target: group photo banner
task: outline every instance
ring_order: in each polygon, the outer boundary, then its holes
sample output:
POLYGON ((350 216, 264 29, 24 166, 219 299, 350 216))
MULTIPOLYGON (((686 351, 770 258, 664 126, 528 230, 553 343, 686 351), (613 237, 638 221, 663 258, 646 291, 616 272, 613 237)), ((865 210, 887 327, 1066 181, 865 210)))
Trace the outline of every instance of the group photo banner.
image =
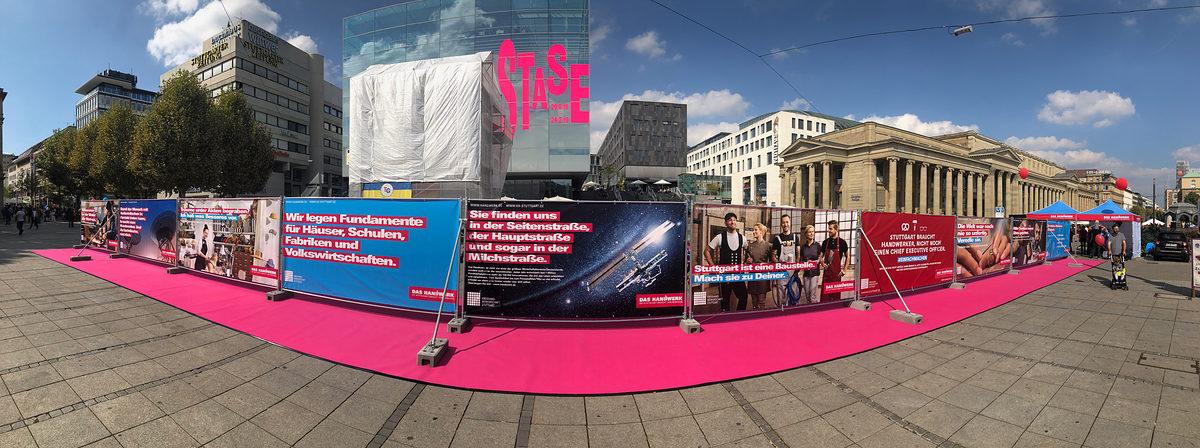
POLYGON ((132 256, 175 265, 177 258, 177 212, 178 202, 174 199, 161 199, 159 200, 120 200, 118 210, 118 229, 119 251, 132 256))
POLYGON ((1071 235, 1071 230, 1069 221, 1046 221, 1045 245, 1047 254, 1046 259, 1051 260, 1063 258, 1067 257, 1070 249, 1071 235))
POLYGON ((115 200, 82 200, 80 207, 80 244, 88 244, 92 247, 116 252, 118 245, 117 224, 119 201, 115 200))
POLYGON ((920 288, 952 281, 955 267, 955 216, 950 216, 871 212, 862 212, 863 243, 864 251, 861 257, 862 268, 860 272, 860 295, 866 296, 920 288))
POLYGON ((690 222, 693 253, 691 273, 693 314, 702 314, 777 308, 853 299, 856 269, 858 213, 850 211, 744 206, 713 204, 694 204, 690 222))
POLYGON ((1025 218, 1024 216, 1013 216, 1012 221, 1013 260, 1012 265, 1014 269, 1042 263, 1047 258, 1046 243, 1046 221, 1025 218))
POLYGON ((592 319, 683 315, 686 203, 472 200, 468 203, 465 257, 465 309, 469 315, 538 318, 571 318, 592 319))
POLYGON ((457 296, 458 256, 452 259, 461 213, 461 202, 457 200, 286 198, 284 205, 282 241, 284 259, 283 288, 292 290, 398 307, 437 311, 445 287, 445 311, 454 311, 457 296), (445 285, 449 269, 450 283, 445 285))
POLYGON ((1012 243, 1009 228, 1009 220, 1005 218, 992 218, 958 217, 956 221, 955 242, 956 246, 955 259, 955 278, 960 281, 1009 270, 1011 264, 1011 251, 1012 243))
POLYGON ((281 203, 280 198, 248 198, 244 199, 179 199, 179 247, 177 252, 180 266, 210 274, 275 287, 279 285, 278 270, 279 266, 281 203))

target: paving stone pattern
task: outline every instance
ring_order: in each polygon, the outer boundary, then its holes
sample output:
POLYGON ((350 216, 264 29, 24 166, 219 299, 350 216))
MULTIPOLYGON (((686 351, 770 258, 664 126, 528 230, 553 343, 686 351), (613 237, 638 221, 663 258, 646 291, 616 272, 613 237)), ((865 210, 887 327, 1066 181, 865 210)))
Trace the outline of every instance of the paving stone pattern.
MULTIPOLYGON (((462 390, 415 383, 330 363, 231 330, 31 253, 31 249, 65 247, 76 241, 77 230, 50 222, 17 238, 14 226, 0 227, 0 447, 154 446, 580 447, 703 447, 707 446, 874 447, 1200 447, 1200 300, 1190 300, 1186 263, 1141 260, 1128 263, 1130 292, 1107 289, 1108 267, 1094 268, 953 325, 849 357, 769 375, 685 389, 616 396, 539 396, 462 390)), ((962 300, 988 291, 968 285, 962 300)))

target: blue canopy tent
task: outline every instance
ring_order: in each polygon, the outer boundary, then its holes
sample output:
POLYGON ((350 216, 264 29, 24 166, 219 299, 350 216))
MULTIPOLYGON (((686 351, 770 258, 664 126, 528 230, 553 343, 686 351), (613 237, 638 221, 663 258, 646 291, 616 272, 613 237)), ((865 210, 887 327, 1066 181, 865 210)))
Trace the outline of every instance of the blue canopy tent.
POLYGON ((1079 212, 1064 203, 1060 200, 1040 210, 1029 213, 1027 217, 1031 219, 1060 220, 1076 220, 1079 212))
MULTIPOLYGON (((1111 229, 1116 222, 1141 222, 1140 216, 1131 213, 1109 200, 1092 209, 1078 214, 1077 219, 1079 220, 1098 221, 1101 225, 1111 229)), ((1128 239, 1132 246, 1133 259, 1142 256, 1141 239, 1141 232, 1140 225, 1130 225, 1128 224, 1123 226, 1122 232, 1126 234, 1128 239)))

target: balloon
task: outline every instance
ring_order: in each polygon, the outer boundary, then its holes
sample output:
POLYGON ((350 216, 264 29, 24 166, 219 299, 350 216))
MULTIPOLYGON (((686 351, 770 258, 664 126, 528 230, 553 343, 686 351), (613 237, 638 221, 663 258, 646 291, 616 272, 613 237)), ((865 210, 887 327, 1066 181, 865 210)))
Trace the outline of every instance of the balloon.
POLYGON ((1182 176, 1183 175, 1183 171, 1179 170, 1178 169, 1177 174, 1178 176, 1182 176))
POLYGON ((1099 245, 1103 245, 1104 243, 1104 236, 1102 235, 1097 235, 1095 239, 1096 244, 1099 245))
POLYGON ((1123 191, 1127 188, 1128 184, 1126 179, 1124 178, 1119 178, 1115 181, 1115 185, 1117 189, 1123 191))
POLYGON ((1028 169, 1026 168, 1020 168, 1019 175, 1021 179, 1027 179, 1028 175, 1028 169))

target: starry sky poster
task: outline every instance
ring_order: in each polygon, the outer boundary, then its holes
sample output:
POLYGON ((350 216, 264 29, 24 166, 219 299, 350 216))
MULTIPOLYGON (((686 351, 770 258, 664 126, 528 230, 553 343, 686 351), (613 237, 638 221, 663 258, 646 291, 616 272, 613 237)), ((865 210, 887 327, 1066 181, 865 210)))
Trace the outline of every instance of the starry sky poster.
POLYGON ((539 318, 577 318, 590 319, 682 315, 683 309, 686 205, 682 203, 630 203, 531 201, 470 201, 468 205, 468 226, 466 242, 465 306, 468 314, 495 316, 539 318))

